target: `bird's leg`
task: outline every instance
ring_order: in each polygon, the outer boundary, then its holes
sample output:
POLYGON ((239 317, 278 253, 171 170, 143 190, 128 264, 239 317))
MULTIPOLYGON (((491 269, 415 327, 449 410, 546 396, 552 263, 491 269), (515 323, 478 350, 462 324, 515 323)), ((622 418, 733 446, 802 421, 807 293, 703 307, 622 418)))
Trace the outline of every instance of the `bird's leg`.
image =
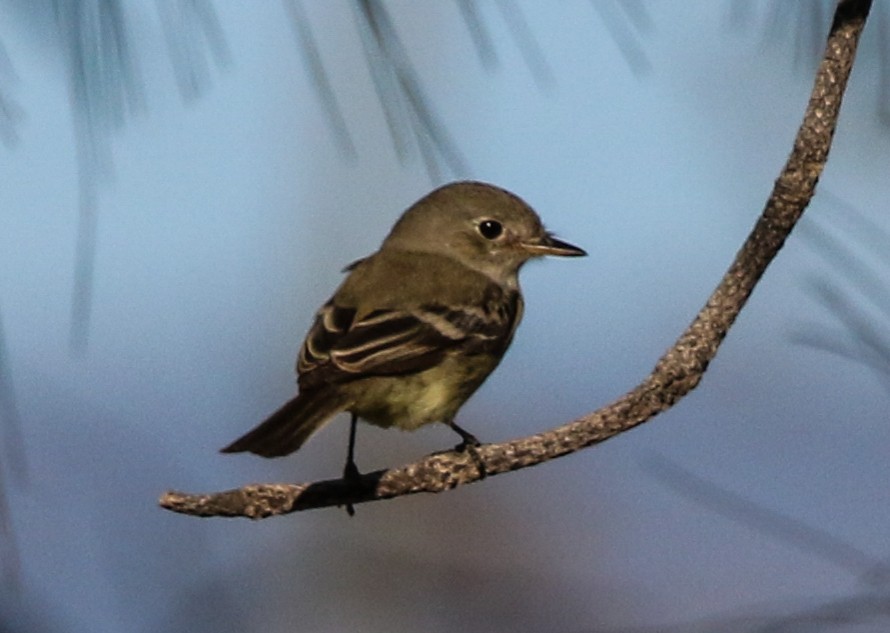
POLYGON ((357 416, 353 413, 351 416, 351 420, 349 437, 347 458, 344 470, 344 479, 350 480, 354 480, 360 476, 360 474, 354 460, 354 450, 357 427, 357 416))
POLYGON ((488 475, 484 463, 476 448, 482 444, 475 436, 458 425, 452 420, 448 420, 447 424, 462 437, 462 442, 456 446, 454 450, 460 452, 467 452, 472 458, 480 472, 480 478, 484 478, 488 475))
MULTIPOLYGON (((351 418, 348 447, 347 459, 344 467, 343 478, 349 483, 356 484, 361 475, 354 461, 354 450, 357 426, 357 417, 355 413, 351 413, 351 418)), ((346 510, 349 516, 354 516, 355 512, 354 507, 350 502, 346 506, 346 510)))
POLYGON ((452 420, 448 420, 447 423, 453 430, 459 434, 463 441, 454 449, 461 452, 470 447, 477 447, 481 445, 481 442, 471 433, 460 427, 452 420))

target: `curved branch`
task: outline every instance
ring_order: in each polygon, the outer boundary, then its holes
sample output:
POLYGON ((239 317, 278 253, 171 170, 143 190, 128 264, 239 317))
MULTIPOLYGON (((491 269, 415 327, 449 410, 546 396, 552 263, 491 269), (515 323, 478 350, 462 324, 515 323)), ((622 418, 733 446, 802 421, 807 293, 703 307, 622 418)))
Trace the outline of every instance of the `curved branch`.
POLYGON ((651 374, 636 388, 604 408, 549 431, 503 443, 483 445, 471 452, 441 452, 404 466, 365 474, 355 482, 331 480, 305 484, 259 484, 217 493, 198 495, 170 491, 161 496, 160 505, 168 510, 199 516, 240 516, 256 518, 327 506, 355 504, 422 492, 440 492, 490 476, 538 464, 600 442, 636 426, 666 410, 696 387, 726 334, 757 283, 809 203, 826 161, 857 45, 871 5, 871 0, 841 0, 838 4, 825 51, 802 124, 795 139, 793 150, 755 227, 717 288, 689 327, 659 361, 651 374))

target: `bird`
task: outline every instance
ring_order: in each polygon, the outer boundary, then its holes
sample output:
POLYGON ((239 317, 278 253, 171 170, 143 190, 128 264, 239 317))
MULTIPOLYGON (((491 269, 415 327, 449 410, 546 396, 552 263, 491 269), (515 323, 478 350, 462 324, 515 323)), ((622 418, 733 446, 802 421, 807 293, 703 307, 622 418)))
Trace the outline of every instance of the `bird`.
POLYGON ((544 227, 536 212, 517 195, 494 185, 473 181, 458 181, 439 187, 409 207, 399 218, 376 252, 347 266, 345 279, 330 299, 318 311, 299 352, 296 366, 298 393, 256 427, 220 450, 224 453, 248 452, 270 458, 292 454, 338 413, 349 412, 351 419, 344 478, 359 477, 354 455, 358 419, 380 427, 413 430, 431 423, 445 423, 462 438, 458 448, 477 447, 480 440, 454 422, 457 412, 497 366, 510 345, 523 313, 523 300, 518 279, 519 270, 527 261, 544 256, 585 257, 585 250, 554 237, 544 227))

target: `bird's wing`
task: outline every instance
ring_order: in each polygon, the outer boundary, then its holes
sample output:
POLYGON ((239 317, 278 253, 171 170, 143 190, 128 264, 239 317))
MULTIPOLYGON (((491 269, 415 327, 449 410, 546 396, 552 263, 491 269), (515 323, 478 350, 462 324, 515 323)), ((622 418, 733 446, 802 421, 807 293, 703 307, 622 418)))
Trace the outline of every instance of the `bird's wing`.
POLYGON ((507 301, 499 301, 497 306, 464 306, 457 308, 432 304, 409 310, 379 309, 357 318, 355 309, 338 306, 330 302, 321 309, 301 349, 297 366, 301 388, 371 376, 408 374, 425 370, 437 364, 445 354, 457 350, 467 354, 500 352, 508 345, 522 308, 518 292, 507 301))

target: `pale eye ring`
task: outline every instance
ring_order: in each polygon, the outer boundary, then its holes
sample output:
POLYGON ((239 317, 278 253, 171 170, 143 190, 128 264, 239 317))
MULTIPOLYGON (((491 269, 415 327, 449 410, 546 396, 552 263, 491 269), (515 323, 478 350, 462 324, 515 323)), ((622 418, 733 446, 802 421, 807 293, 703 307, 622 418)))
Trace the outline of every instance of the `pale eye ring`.
POLYGON ((503 226, 499 221, 492 219, 487 219, 480 221, 477 227, 478 232, 485 238, 489 240, 494 240, 500 237, 503 233, 503 226))

